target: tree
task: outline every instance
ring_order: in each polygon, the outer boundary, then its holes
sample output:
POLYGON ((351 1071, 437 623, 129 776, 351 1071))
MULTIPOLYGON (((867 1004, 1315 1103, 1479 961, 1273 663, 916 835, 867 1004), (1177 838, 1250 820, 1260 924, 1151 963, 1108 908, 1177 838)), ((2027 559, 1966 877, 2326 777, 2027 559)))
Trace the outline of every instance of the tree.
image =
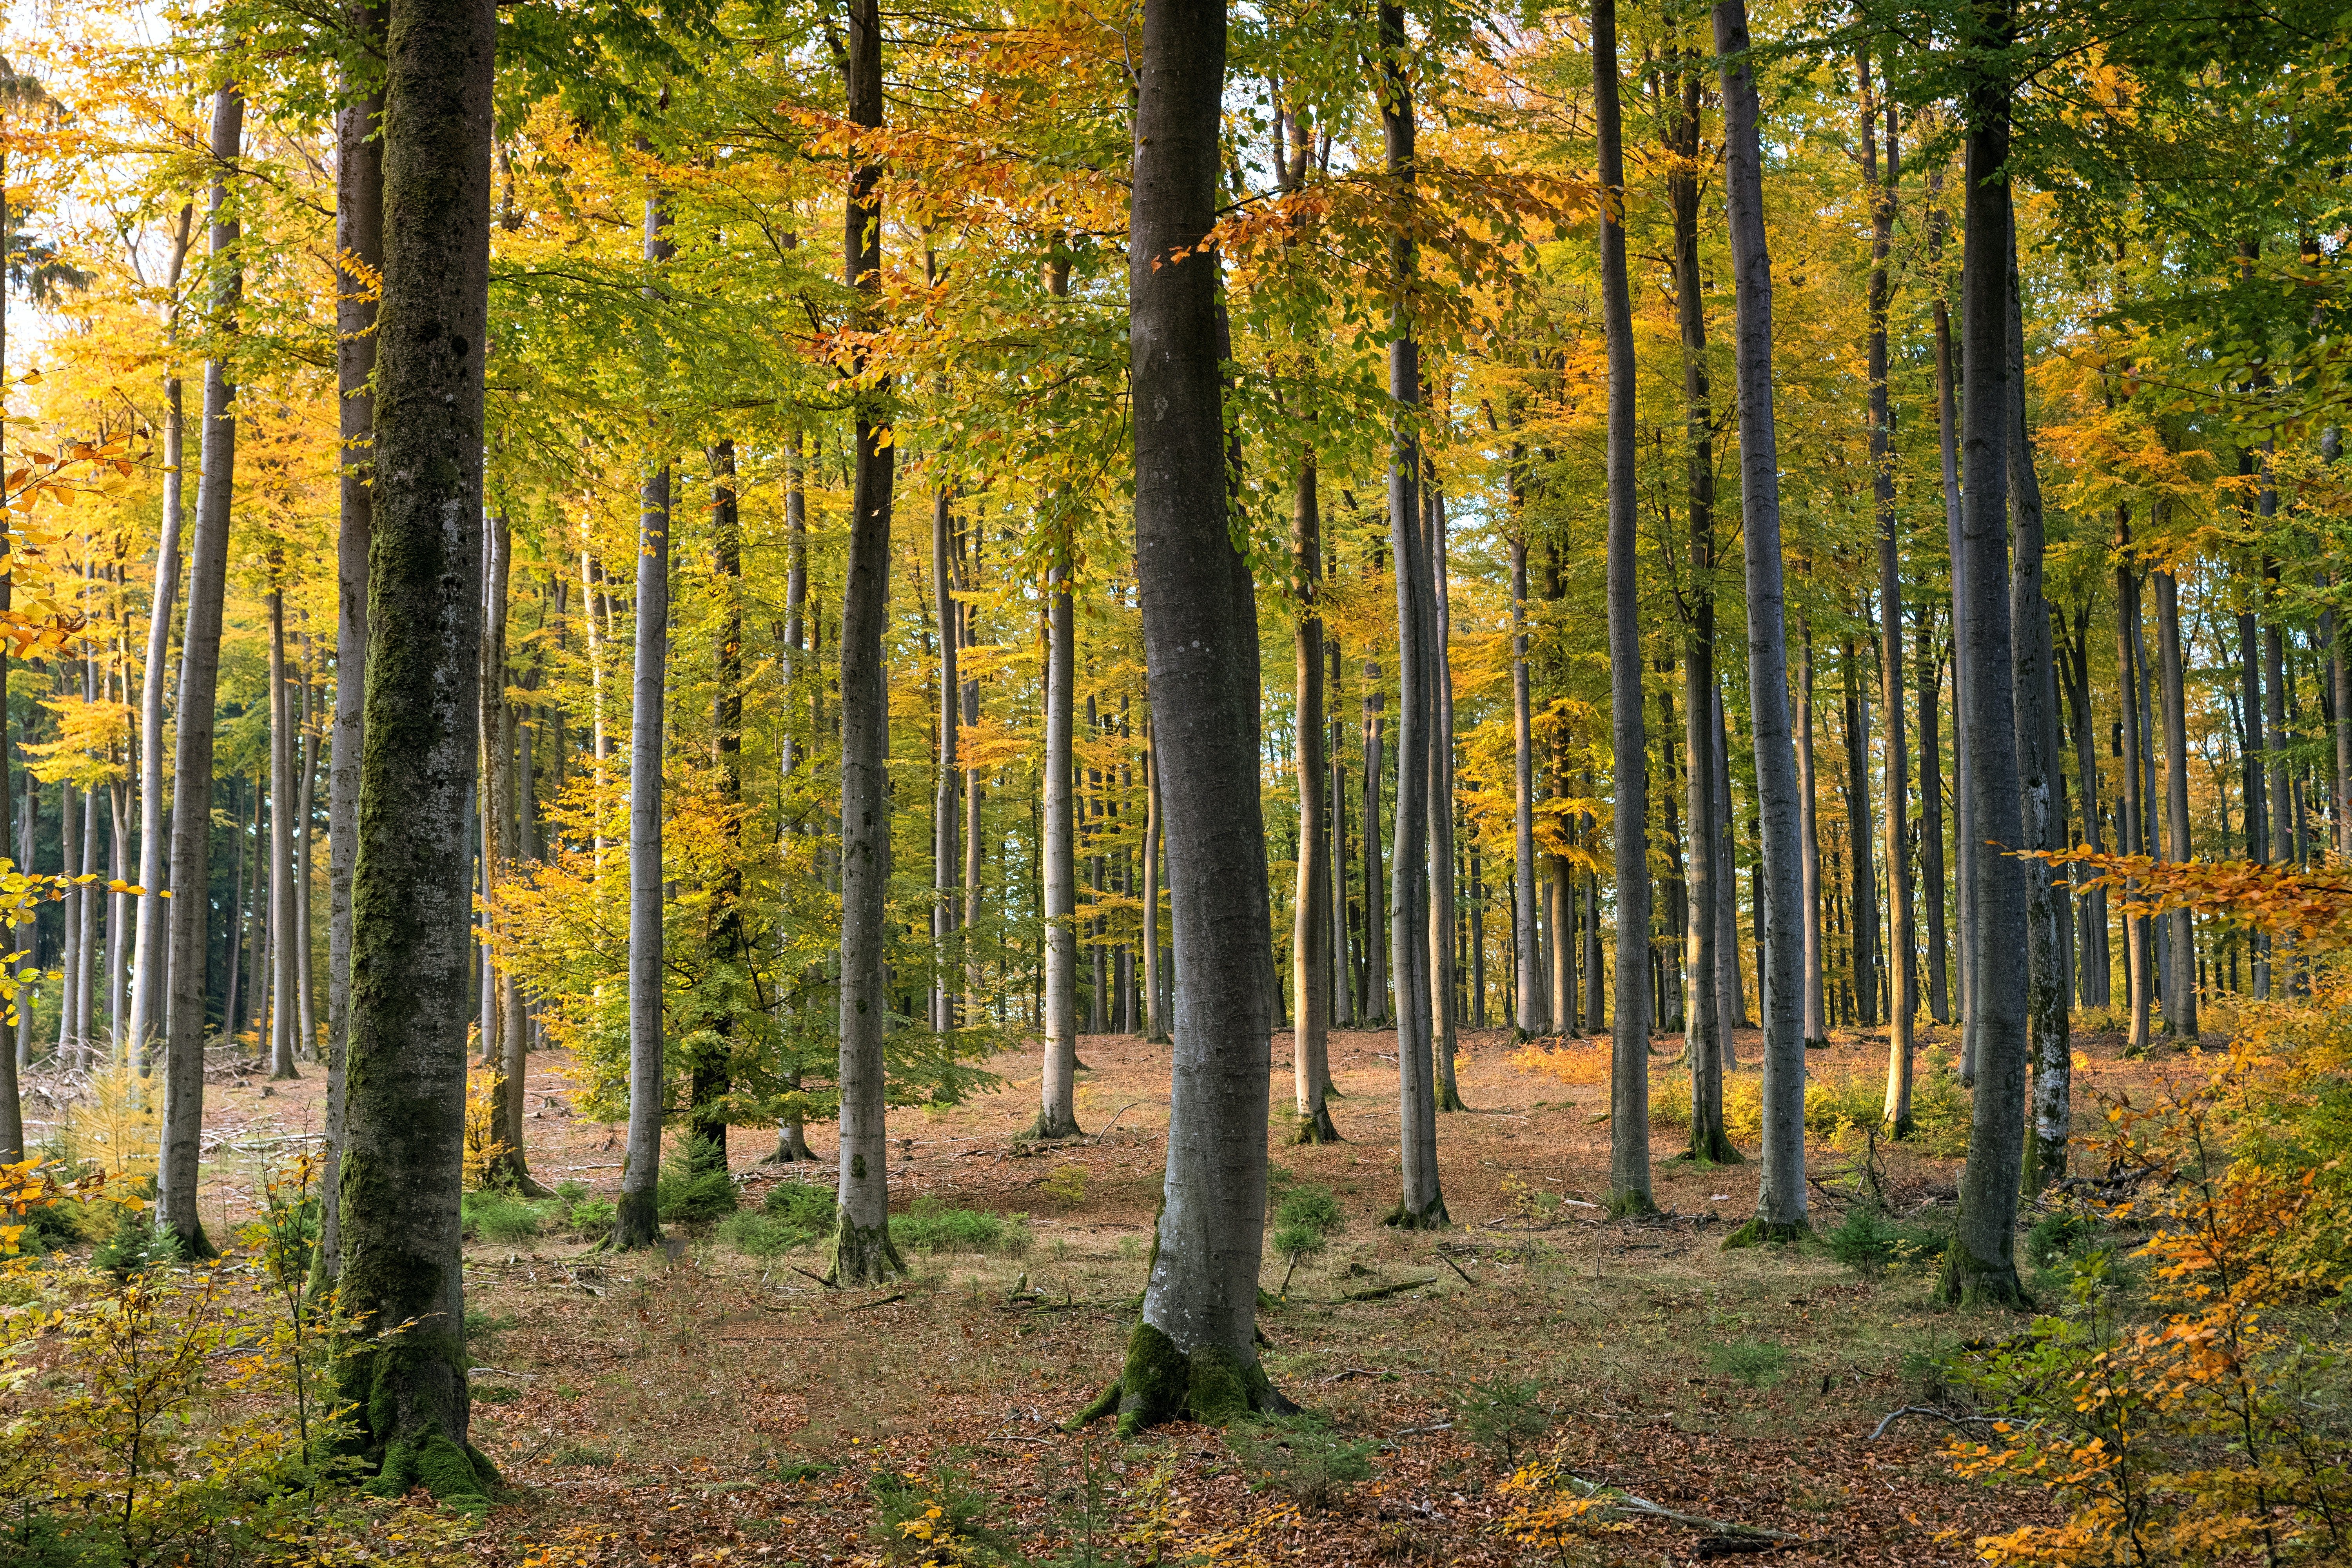
MULTIPOLYGON (((1328 1046, 1333 958, 1330 833, 1324 804, 1328 792, 1324 703, 1322 622, 1315 611, 1323 571, 1316 457, 1311 444, 1303 447, 1295 481, 1293 518, 1293 591, 1300 606, 1295 637, 1298 791, 1299 795, 1297 879, 1294 908, 1293 984, 1297 1002, 1293 1047, 1297 1122, 1295 1142, 1318 1143, 1339 1141, 1326 1099, 1329 1086, 1328 1046)), ((1147 868, 1147 889, 1157 895, 1147 868)))
POLYGON ((1601 222, 1601 268, 1607 360, 1607 594, 1612 702, 1617 928, 1614 976, 1618 1003, 1612 1045, 1610 1208, 1615 1214, 1653 1210, 1648 1141, 1648 991, 1650 899, 1641 636, 1637 617, 1636 376, 1622 205, 1625 187, 1617 58, 1616 0, 1593 0, 1591 17, 1599 176, 1609 204, 1601 222))
MULTIPOLYGON (((171 878, 173 887, 193 889, 209 887, 209 843, 219 648, 228 556, 237 418, 230 365, 216 352, 205 360, 198 489, 177 705, 171 878)), ((156 1217, 189 1257, 209 1256, 212 1249, 195 1209, 205 1099, 203 1050, 209 914, 205 899, 173 900, 171 913, 171 995, 156 1217)), ((227 184, 242 150, 245 100, 236 87, 226 83, 215 90, 209 146, 217 171, 209 194, 208 279, 214 331, 232 331, 244 284, 236 252, 241 230, 227 184)))
MULTIPOLYGON (((342 1364, 343 1387, 379 1489, 394 1496, 420 1484, 445 1497, 487 1497, 497 1472, 470 1443, 459 1208, 466 1071, 469 890, 448 869, 467 863, 466 815, 475 779, 481 595, 483 398, 487 321, 495 7, 485 0, 395 0, 389 16, 383 158, 384 259, 378 324, 367 673, 356 857, 339 1300, 358 1331, 342 1364)), ((190 943, 173 976, 202 968, 201 949, 190 943)))
MULTIPOLYGON (((2007 516, 2013 395, 2009 350, 2010 85, 1999 73, 1998 54, 2011 40, 2014 16, 2000 0, 1975 12, 1969 42, 1976 58, 1966 108, 1969 178, 1962 278, 1962 476, 1965 597, 1957 611, 1974 821, 1983 824, 2021 821, 2017 732, 2013 725, 2007 516)), ((2014 978, 2025 970, 2025 891, 2019 862, 1971 842, 1963 850, 1975 865, 1974 932, 1968 953, 1974 969, 1968 1001, 1978 1022, 1979 1044, 1969 1158, 1961 1180, 1958 1226, 1946 1262, 1942 1289, 1948 1297, 2012 1302, 2023 1300, 2014 1260, 2015 1215, 2021 1167, 2027 1054, 2025 996, 2014 978)))
POLYGON ((1249 1411, 1290 1408, 1268 1382, 1256 1356, 1255 1316, 1265 1211, 1265 1149, 1271 1022, 1265 842, 1258 779, 1260 678, 1254 584, 1228 531, 1217 260, 1203 246, 1216 216, 1226 35, 1225 0, 1146 0, 1137 81, 1129 287, 1135 426, 1137 566, 1178 951, 1168 1157, 1153 1263, 1121 1376, 1087 1414, 1118 1413, 1123 1433, 1182 1416, 1220 1424, 1249 1411))
POLYGON ((1772 284, 1763 212, 1758 98, 1745 0, 1717 0, 1712 16, 1725 109, 1726 192, 1736 281, 1736 373, 1749 664, 1750 733, 1756 762, 1763 897, 1757 919, 1763 932, 1762 1017, 1764 1026, 1762 1173, 1755 1220, 1739 1234, 1754 1239, 1782 1239, 1808 1228, 1803 1136, 1804 1041, 1799 1026, 1798 791, 1790 722, 1777 447, 1772 404, 1772 284))
MULTIPOLYGON (((875 376, 857 396, 851 525, 840 639, 842 908, 839 1079, 841 1096, 838 1209, 833 1278, 844 1284, 873 1283, 904 1269, 888 1233, 883 1040, 887 1008, 884 920, 891 856, 887 761, 888 710, 883 648, 896 447, 880 401, 887 393, 887 376, 875 376)), ((862 142, 849 180, 845 216, 845 279, 858 299, 861 317, 870 318, 882 284, 879 153, 862 142)), ((883 125, 882 34, 877 0, 849 0, 847 52, 842 57, 851 124, 870 132, 883 125)))
POLYGON ((1077 1067, 1076 881, 1073 751, 1075 668, 1074 606, 1069 588, 1070 563, 1066 558, 1050 566, 1047 582, 1047 669, 1045 697, 1045 775, 1042 786, 1043 836, 1045 1062, 1041 1078, 1041 1106, 1032 1131, 1040 1139, 1067 1138, 1080 1132, 1075 1116, 1075 1079, 1077 1067))
POLYGON ((365 273, 380 273, 383 257, 382 89, 370 73, 388 20, 385 5, 359 1, 345 12, 352 37, 341 84, 346 101, 336 111, 337 182, 335 219, 338 432, 342 447, 338 478, 336 680, 329 769, 329 943, 326 1134, 329 1155, 322 1169, 319 1272, 323 1281, 335 1279, 341 1266, 340 1156, 345 1139, 352 914, 352 880, 357 854, 357 813, 362 766, 373 490, 370 474, 377 302, 365 273))

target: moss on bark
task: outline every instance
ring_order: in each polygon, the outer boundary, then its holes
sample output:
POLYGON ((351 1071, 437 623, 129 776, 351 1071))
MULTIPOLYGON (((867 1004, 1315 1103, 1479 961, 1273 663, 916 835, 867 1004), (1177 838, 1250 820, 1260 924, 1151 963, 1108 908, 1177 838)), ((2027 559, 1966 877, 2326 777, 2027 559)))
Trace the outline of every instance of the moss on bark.
POLYGON ((1337 1131, 1327 1105, 1318 1104, 1312 1113, 1297 1117, 1291 1142, 1294 1146, 1334 1143, 1345 1141, 1337 1131))
POLYGON ((1187 1418, 1220 1427, 1255 1412, 1290 1413, 1298 1408, 1273 1388, 1261 1365, 1222 1346, 1203 1346, 1187 1356, 1165 1333, 1148 1322, 1139 1322, 1130 1335, 1126 1363, 1120 1376, 1070 1422, 1071 1430, 1117 1414, 1120 1437, 1130 1437, 1150 1427, 1187 1418))
POLYGON ((1993 1306, 2030 1311, 2034 1304, 2023 1289, 2011 1257, 1989 1262, 1973 1257, 1957 1236, 1946 1252, 1937 1293, 1947 1303, 1974 1307, 1993 1306))
POLYGON ((1030 1127, 1016 1136, 1016 1142, 1039 1142, 1058 1141, 1083 1136, 1082 1130, 1074 1116, 1066 1121, 1057 1122, 1048 1112, 1041 1109, 1030 1127))
POLYGON ((1402 1201, 1381 1221, 1384 1225, 1402 1229, 1416 1230, 1435 1230, 1450 1228, 1452 1222, 1443 1198, 1440 1194, 1432 1200, 1424 1208, 1417 1210, 1411 1208, 1402 1201))
POLYGON ((887 1219, 879 1226, 857 1226, 844 1211, 839 1217, 835 1239, 833 1265, 826 1278, 843 1287, 877 1284, 909 1272, 889 1236, 887 1219))
POLYGON ((1780 1223, 1768 1222, 1759 1217, 1752 1217, 1725 1240, 1724 1250, 1729 1250, 1768 1245, 1783 1245, 1805 1240, 1812 1235, 1810 1225, 1802 1223, 1780 1223))

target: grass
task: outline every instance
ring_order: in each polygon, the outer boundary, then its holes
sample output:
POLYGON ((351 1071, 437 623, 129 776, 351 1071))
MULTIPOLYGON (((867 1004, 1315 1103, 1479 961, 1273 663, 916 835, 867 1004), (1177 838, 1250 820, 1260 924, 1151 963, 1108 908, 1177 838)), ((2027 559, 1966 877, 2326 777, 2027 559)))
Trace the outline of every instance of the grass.
POLYGON ((1741 1340, 1716 1344, 1709 1352, 1710 1370, 1752 1390, 1774 1386, 1785 1375, 1790 1357, 1786 1348, 1775 1343, 1750 1340, 1741 1340))
MULTIPOLYGON (((1026 1253, 1034 1239, 1027 1215, 948 1206, 937 1198, 921 1198, 889 1221, 892 1239, 903 1252, 975 1254, 1017 1258, 1026 1253)), ((834 1189, 815 1183, 787 1181, 772 1187, 761 1212, 740 1211, 719 1223, 719 1238, 747 1256, 769 1258, 818 1246, 831 1238, 836 1221, 834 1189)))

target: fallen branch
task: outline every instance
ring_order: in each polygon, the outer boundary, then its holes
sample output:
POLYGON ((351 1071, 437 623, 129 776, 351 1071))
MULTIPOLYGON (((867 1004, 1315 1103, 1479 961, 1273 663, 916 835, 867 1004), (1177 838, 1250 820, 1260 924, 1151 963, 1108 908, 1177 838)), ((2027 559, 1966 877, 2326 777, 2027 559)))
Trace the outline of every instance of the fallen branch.
POLYGON ((1345 1294, 1323 1304, 1334 1304, 1377 1300, 1436 1282, 1438 1277, 1430 1276, 1419 1279, 1345 1294))
POLYGON ((801 1275, 828 1290, 837 1290, 841 1289, 837 1282, 827 1278, 815 1275, 795 1266, 788 1265, 792 1271, 801 1275))
POLYGON ((1903 1416, 1913 1415, 1939 1419, 1962 1430, 1969 1425, 1994 1425, 1999 1418, 1990 1416, 1960 1415, 1933 1406, 1911 1405, 1895 1409, 1883 1417, 1867 1440, 1877 1441, 1891 1426, 1903 1416))
POLYGON ((889 1295, 852 1304, 846 1310, 854 1311, 905 1300, 907 1296, 903 1290, 889 1295))
POLYGON ((1419 1435, 1426 1435, 1453 1429, 1454 1423, 1447 1422, 1397 1429, 1391 1436, 1398 1436, 1419 1435))
POLYGON ((1617 1515, 1659 1519, 1717 1535, 1785 1542, 1800 1542, 1801 1537, 1760 1527, 1713 1519, 1667 1508, 1626 1490, 1570 1475, 1565 1478, 1573 1485, 1582 1489, 1585 1498, 1608 1498, 1607 1511, 1617 1515))
POLYGON ((1433 1255, 1445 1263, 1466 1283, 1475 1286, 1477 1282, 1470 1277, 1451 1256, 1442 1250, 1433 1255))

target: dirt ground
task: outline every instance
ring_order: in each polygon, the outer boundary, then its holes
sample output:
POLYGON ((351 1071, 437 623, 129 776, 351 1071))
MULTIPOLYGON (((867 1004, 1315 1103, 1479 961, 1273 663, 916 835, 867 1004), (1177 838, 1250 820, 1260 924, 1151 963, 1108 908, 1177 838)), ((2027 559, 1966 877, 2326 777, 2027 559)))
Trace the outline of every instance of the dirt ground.
MULTIPOLYGON (((1887 1412, 1919 1401, 1917 1354, 2015 1326, 1934 1305, 1919 1269, 1860 1277, 1816 1249, 1722 1250, 1721 1238, 1753 1210, 1757 1167, 1670 1163, 1680 1135, 1654 1126, 1657 1219, 1605 1220, 1606 1090, 1517 1063, 1504 1031, 1465 1035, 1457 1070, 1469 1111, 1441 1118, 1440 1165, 1454 1230, 1400 1234, 1379 1224, 1398 1195, 1394 1036, 1345 1031, 1331 1042, 1340 1144, 1270 1149, 1282 1178, 1331 1188, 1347 1225, 1261 1318, 1274 1384, 1349 1435, 1376 1442, 1371 1475, 1311 1507, 1264 1489, 1217 1432, 1180 1426, 1121 1445, 1103 1425, 1072 1436, 1057 1429, 1116 1373, 1143 1277, 1165 1143, 1168 1050, 1132 1037, 1083 1039, 1078 1142, 1038 1149, 1014 1142, 1036 1107, 1035 1059, 999 1058, 1000 1088, 952 1109, 892 1112, 894 1207, 922 1200, 1028 1215, 1034 1239, 1022 1257, 911 1254, 911 1277, 880 1290, 828 1290, 816 1253, 751 1258, 705 1234, 645 1255, 597 1254, 582 1239, 469 1245, 466 1266, 477 1362, 473 1436, 518 1489, 472 1543, 483 1563, 510 1566, 926 1562, 918 1542, 879 1535, 874 1475, 888 1474, 996 1534, 1000 1562, 1045 1562, 1093 1531, 1108 1563, 1683 1563, 1721 1550, 1704 1530, 1645 1520, 1549 1545, 1507 1540, 1498 1482, 1528 1456, 1474 1443, 1456 1410, 1464 1394, 1533 1381, 1547 1450, 1576 1474, 1685 1513, 1785 1532, 1777 1561, 1916 1564, 1972 1562, 1971 1539, 2034 1518, 2042 1500, 1953 1480, 1937 1457, 1946 1436, 1912 1418, 1869 1440, 1887 1412)), ((206 1205, 233 1219, 249 1202, 260 1161, 320 1124, 321 1072, 289 1085, 247 1078, 209 1089, 206 1205)), ((619 1129, 580 1118, 565 1058, 533 1057, 527 1154, 537 1177, 617 1192, 619 1129)), ((1948 1208, 1958 1166, 1897 1147, 1884 1158, 1896 1210, 1948 1208)), ((747 1206, 777 1180, 831 1181, 830 1165, 756 1166, 773 1132, 741 1129, 732 1153, 747 1206)), ((1815 1078, 1884 1074, 1884 1038, 1873 1033, 1809 1055, 1815 1078)), ((1849 1153, 1816 1146, 1816 1226, 1835 1225, 1849 1153)), ((1276 1123, 1287 1130, 1290 1039, 1275 1039, 1276 1123)), ((2077 1041, 2086 1067, 2115 1072, 2113 1040, 2077 1041)), ((1735 1042, 1750 1077, 1760 1043, 1751 1030, 1735 1042)))

